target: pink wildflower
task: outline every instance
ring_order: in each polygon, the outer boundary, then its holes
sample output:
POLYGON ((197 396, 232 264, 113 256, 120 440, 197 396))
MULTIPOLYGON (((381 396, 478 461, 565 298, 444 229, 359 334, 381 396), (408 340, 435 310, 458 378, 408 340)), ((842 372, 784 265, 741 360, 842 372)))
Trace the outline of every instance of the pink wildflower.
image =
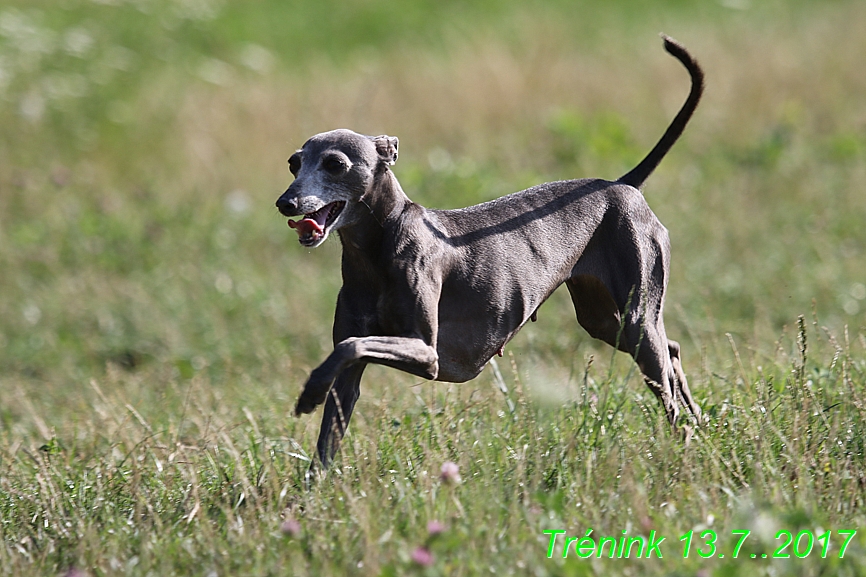
POLYGON ((301 531, 301 527, 299 522, 293 518, 288 518, 281 524, 280 529, 283 534, 291 537, 296 538, 300 535, 301 531))
POLYGON ((445 529, 444 525, 438 521, 434 520, 429 522, 428 523, 427 528, 429 536, 435 536, 441 534, 445 529))
POLYGON ((455 462, 447 461, 441 466, 440 479, 441 481, 447 483, 459 484, 461 481, 461 477, 459 473, 459 467, 455 462))
POLYGON ((427 567, 431 566, 434 562, 433 556, 429 549, 425 547, 417 547, 412 553, 411 558, 413 562, 419 565, 427 567))

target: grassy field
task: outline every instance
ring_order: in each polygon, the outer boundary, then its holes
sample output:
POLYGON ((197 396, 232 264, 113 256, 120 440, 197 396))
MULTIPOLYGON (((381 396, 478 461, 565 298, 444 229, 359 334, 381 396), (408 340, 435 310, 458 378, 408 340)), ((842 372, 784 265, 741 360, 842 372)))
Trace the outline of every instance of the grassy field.
POLYGON ((858 0, 807 0, 464 2, 415 0, 400 3, 251 0, 3 0, 0 17, 0 575, 700 575, 866 575, 866 194, 866 36, 866 4, 858 0), (671 232, 673 259, 666 317, 669 336, 680 341, 692 390, 711 420, 686 446, 670 432, 630 359, 590 339, 577 325, 567 294, 556 293, 498 361, 502 384, 490 368, 463 386, 427 382, 375 366, 367 370, 353 424, 333 470, 304 489, 320 414, 296 420, 291 413, 302 382, 327 353, 339 275, 339 242, 332 240, 313 252, 302 248, 272 204, 288 184, 287 157, 315 132, 338 127, 401 138, 401 156, 393 169, 411 198, 429 207, 458 208, 552 179, 621 176, 654 144, 689 91, 687 73, 661 49, 660 31, 688 45, 708 75, 706 97, 683 137, 645 187, 647 200, 671 232), (663 537, 661 558, 578 558, 577 542, 562 559, 565 537, 585 537, 663 537), (460 483, 439 476, 448 461, 459 466, 460 483), (839 559, 846 531, 858 530, 839 559), (733 559, 740 531, 751 531, 733 559))

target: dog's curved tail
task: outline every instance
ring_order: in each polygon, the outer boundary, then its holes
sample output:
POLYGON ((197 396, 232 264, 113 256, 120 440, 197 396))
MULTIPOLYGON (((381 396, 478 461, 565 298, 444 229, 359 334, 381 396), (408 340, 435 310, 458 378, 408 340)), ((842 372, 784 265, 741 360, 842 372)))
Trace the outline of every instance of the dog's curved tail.
POLYGON ((661 161, 680 136, 697 106, 702 94, 704 86, 704 75, 699 65, 683 46, 668 36, 662 35, 665 49, 682 63, 689 72, 692 82, 691 90, 685 102, 665 132, 655 146, 637 166, 616 181, 639 189, 661 161))

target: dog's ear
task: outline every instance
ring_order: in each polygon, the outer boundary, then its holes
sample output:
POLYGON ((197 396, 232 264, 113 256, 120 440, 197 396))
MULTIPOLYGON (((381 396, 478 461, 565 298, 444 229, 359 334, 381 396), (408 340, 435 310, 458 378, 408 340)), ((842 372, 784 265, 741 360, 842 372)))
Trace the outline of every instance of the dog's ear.
POLYGON ((389 165, 394 165, 398 157, 398 149, 399 141, 397 137, 383 135, 372 137, 378 154, 381 159, 389 165))

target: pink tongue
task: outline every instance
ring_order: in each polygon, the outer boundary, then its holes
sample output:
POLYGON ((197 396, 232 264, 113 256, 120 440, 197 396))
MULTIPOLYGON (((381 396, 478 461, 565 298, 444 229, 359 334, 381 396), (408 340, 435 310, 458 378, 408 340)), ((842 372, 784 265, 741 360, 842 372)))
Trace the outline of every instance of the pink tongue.
POLYGON ((309 235, 314 232, 320 233, 324 230, 316 221, 310 218, 305 218, 296 222, 297 221, 288 220, 288 226, 296 230, 299 236, 309 235))
POLYGON ((324 225, 330 210, 326 210, 326 207, 316 212, 306 216, 302 219, 298 221, 288 220, 288 227, 295 229, 298 233, 299 237, 314 234, 318 236, 324 231, 324 225))

